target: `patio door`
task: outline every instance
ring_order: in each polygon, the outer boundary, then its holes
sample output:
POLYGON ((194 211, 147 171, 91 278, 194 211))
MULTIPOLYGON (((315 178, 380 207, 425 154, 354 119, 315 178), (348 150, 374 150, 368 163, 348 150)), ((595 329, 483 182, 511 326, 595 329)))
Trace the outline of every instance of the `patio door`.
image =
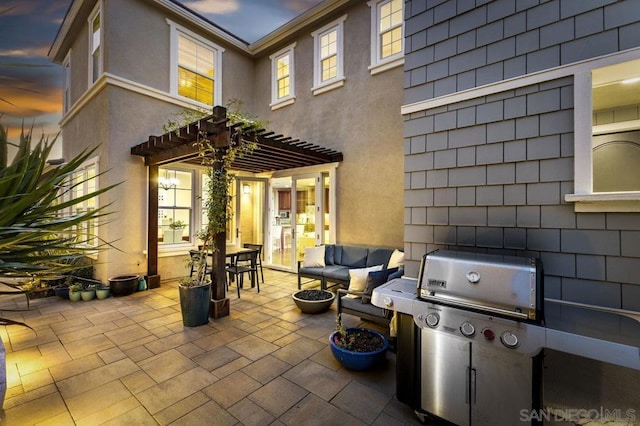
POLYGON ((244 243, 259 244, 264 244, 264 227, 265 221, 266 179, 253 179, 238 177, 236 180, 236 188, 235 192, 237 195, 235 213, 235 246, 242 247, 244 243))

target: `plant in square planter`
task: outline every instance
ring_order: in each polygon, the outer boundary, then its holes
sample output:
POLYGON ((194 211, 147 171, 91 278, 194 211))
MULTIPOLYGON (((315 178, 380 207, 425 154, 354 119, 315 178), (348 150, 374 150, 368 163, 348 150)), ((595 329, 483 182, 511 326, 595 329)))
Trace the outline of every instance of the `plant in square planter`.
POLYGON ((296 291, 291 295, 297 307, 304 313, 309 314, 316 314, 326 312, 330 307, 335 299, 336 295, 332 292, 327 290, 309 289, 296 291))
POLYGON ((336 322, 337 324, 337 330, 330 335, 329 340, 332 353, 336 359, 346 368, 352 370, 361 371, 370 370, 383 363, 386 359, 386 354, 389 344, 388 339, 382 334, 374 330, 364 328, 354 327, 345 329, 341 322, 340 314, 338 314, 336 322))

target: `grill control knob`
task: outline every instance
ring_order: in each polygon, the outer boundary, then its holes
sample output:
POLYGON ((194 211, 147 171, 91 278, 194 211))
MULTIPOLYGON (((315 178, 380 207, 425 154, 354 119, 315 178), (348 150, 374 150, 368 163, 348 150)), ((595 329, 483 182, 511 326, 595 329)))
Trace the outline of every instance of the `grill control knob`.
POLYGON ((517 336, 510 331, 505 331, 500 337, 502 344, 508 348, 515 348, 518 346, 519 342, 517 336))
POLYGON ((387 297, 384 298, 383 302, 386 307, 391 307, 393 306, 393 302, 392 298, 387 296, 387 297))
POLYGON ((495 333, 490 329, 484 329, 482 332, 482 333, 486 339, 490 341, 494 340, 495 336, 495 333))
POLYGON ((460 329, 461 333, 465 336, 467 337, 471 337, 475 335, 475 328, 472 323, 468 322, 470 321, 466 321, 461 324, 460 329))
POLYGON ((438 314, 436 313, 429 313, 426 317, 426 323, 429 327, 434 328, 439 324, 440 318, 438 314))

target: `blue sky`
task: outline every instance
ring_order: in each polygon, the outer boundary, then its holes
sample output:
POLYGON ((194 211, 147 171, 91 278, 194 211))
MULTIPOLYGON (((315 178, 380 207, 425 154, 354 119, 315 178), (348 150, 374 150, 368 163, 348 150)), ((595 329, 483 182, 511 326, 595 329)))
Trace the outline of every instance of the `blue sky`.
MULTIPOLYGON (((61 23, 72 0, 0 0, 0 116, 0 122, 10 129, 10 138, 14 140, 23 120, 28 128, 33 125, 35 134, 55 135, 59 129, 57 124, 61 118, 62 100, 62 74, 60 66, 49 63, 47 54, 61 23)), ((183 0, 182 3, 244 40, 253 42, 321 1, 319 0, 183 0)))

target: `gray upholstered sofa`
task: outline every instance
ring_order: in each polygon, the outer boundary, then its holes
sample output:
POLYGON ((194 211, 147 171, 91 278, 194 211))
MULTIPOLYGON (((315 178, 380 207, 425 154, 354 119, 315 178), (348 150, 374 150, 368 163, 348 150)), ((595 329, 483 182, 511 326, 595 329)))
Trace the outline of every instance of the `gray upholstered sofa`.
POLYGON ((348 287, 350 280, 349 270, 352 269, 370 267, 378 265, 384 265, 383 268, 387 268, 389 261, 395 249, 391 248, 373 247, 355 246, 335 244, 325 245, 325 267, 305 267, 302 262, 298 262, 298 290, 304 284, 318 279, 321 283, 321 288, 325 289, 336 286, 348 287), (311 279, 303 283, 302 278, 308 278, 311 279))

